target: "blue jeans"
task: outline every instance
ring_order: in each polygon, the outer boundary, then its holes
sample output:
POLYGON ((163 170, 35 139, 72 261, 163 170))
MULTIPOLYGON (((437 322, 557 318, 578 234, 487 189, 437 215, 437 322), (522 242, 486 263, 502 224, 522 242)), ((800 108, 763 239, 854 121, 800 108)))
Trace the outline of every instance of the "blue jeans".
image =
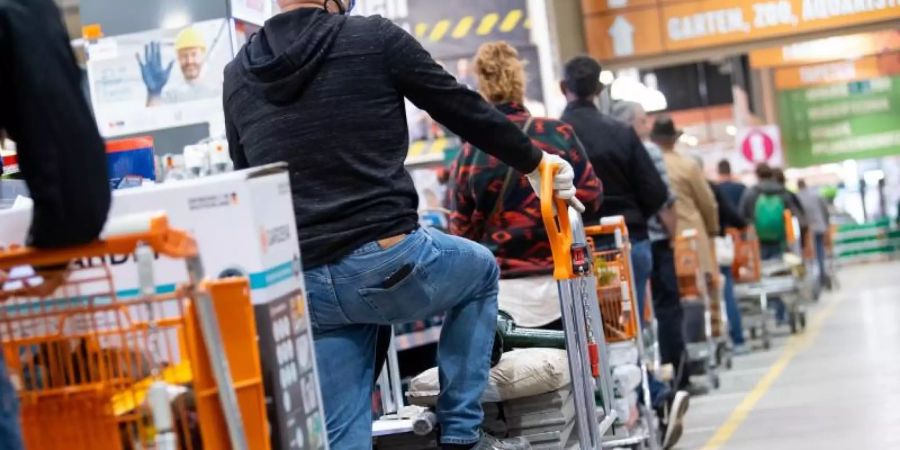
POLYGON ((632 241, 632 245, 631 254, 638 310, 636 315, 643 324, 645 301, 647 290, 647 284, 650 279, 653 269, 653 256, 651 242, 645 239, 645 240, 632 241))
POLYGON ((734 281, 731 266, 722 266, 720 268, 724 281, 724 293, 725 307, 728 323, 730 336, 733 344, 737 346, 745 343, 742 325, 742 319, 741 314, 734 291, 734 281))
MULTIPOLYGON (((785 251, 785 247, 784 243, 761 243, 760 246, 762 260, 781 259, 785 251)), ((771 307, 775 308, 776 320, 779 324, 783 324, 787 318, 787 311, 785 303, 780 296, 770 296, 768 299, 771 307)))
POLYGON ((24 450, 19 420, 18 397, 9 379, 5 364, 2 351, 0 351, 0 449, 7 450, 24 450))
POLYGON ((817 233, 814 234, 814 240, 816 255, 816 259, 818 267, 820 283, 824 286, 828 286, 828 275, 826 271, 826 264, 825 233, 817 233))
POLYGON ((321 379, 326 424, 331 448, 336 450, 371 449, 371 401, 376 335, 379 326, 406 323, 446 313, 438 349, 439 378, 441 390, 436 409, 442 432, 441 442, 445 444, 473 444, 479 440, 483 414, 480 399, 488 381, 490 357, 496 325, 499 269, 491 252, 478 244, 431 229, 419 229, 394 246, 383 250, 376 242, 366 244, 336 263, 307 270, 305 274, 315 341, 316 358, 321 379))

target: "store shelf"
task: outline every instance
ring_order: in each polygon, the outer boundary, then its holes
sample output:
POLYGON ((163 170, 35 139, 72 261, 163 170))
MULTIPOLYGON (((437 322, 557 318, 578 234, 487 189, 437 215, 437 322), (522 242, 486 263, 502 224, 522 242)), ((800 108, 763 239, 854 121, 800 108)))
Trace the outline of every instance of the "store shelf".
POLYGON ((398 351, 402 351, 438 342, 441 331, 441 326, 435 326, 424 330, 398 335, 395 337, 395 341, 398 351))

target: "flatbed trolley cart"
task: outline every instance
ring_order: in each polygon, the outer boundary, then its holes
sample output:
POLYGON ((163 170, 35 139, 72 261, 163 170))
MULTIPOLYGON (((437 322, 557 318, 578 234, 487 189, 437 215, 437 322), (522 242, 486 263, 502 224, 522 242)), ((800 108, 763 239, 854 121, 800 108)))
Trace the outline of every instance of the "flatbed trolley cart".
POLYGON ((638 309, 631 254, 631 246, 624 217, 616 216, 601 219, 600 225, 587 227, 585 231, 589 247, 592 252, 593 268, 597 284, 597 296, 599 301, 604 337, 610 348, 619 347, 626 353, 633 353, 637 355, 637 364, 641 372, 640 394, 643 401, 638 401, 641 425, 629 431, 626 427, 614 427, 611 433, 604 442, 603 448, 658 448, 657 429, 654 413, 649 406, 653 403, 650 395, 647 363, 648 361, 640 317, 641 313, 638 309))
POLYGON ((0 249, 0 337, 9 375, 19 397, 24 441, 28 448, 46 450, 218 449, 269 449, 261 370, 247 279, 205 281, 195 242, 186 233, 170 228, 163 214, 145 214, 107 225, 103 240, 91 244, 58 250, 41 250, 19 247, 0 249), (157 292, 152 270, 155 256, 185 261, 190 281, 165 293, 157 292), (117 292, 108 265, 95 263, 117 255, 135 255, 140 289, 131 293, 117 292), (220 332, 220 324, 230 330, 226 336, 220 332))
POLYGON ((596 286, 590 253, 581 216, 563 200, 554 197, 552 180, 559 167, 543 163, 540 167, 542 181, 541 190, 541 212, 548 236, 554 263, 554 277, 557 281, 573 395, 575 401, 578 448, 583 450, 603 448, 604 436, 616 420, 615 410, 611 406, 613 402, 612 374, 608 364, 608 351, 604 338, 596 286), (595 392, 599 392, 602 406, 598 409, 595 399, 595 392))
POLYGON ((751 339, 760 341, 764 349, 768 350, 771 346, 771 332, 773 317, 771 312, 768 308, 768 295, 761 285, 762 275, 762 265, 759 240, 753 228, 749 227, 742 229, 730 228, 725 231, 733 240, 735 252, 735 257, 732 267, 732 273, 734 280, 735 295, 741 311, 743 327, 749 331, 751 339))
POLYGON ((698 243, 698 231, 691 229, 676 237, 674 250, 676 274, 682 304, 685 308, 685 338, 688 356, 688 364, 692 366, 691 374, 706 374, 710 385, 717 389, 720 383, 718 372, 717 350, 718 346, 713 334, 713 308, 709 293, 709 285, 702 271, 698 243))

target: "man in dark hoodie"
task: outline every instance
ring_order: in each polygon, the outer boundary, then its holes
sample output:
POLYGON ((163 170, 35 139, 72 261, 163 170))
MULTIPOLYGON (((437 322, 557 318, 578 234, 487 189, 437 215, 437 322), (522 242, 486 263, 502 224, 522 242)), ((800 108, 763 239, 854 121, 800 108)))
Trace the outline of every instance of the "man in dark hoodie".
POLYGON ((437 406, 444 448, 508 448, 479 431, 483 416, 479 400, 487 383, 497 310, 498 268, 491 252, 473 242, 418 227, 416 190, 404 166, 408 145, 404 96, 456 134, 527 175, 533 186, 539 182, 538 166, 541 161, 562 167, 553 183, 559 197, 572 199, 574 171, 563 159, 540 152, 514 123, 444 71, 411 35, 384 18, 346 16, 353 2, 341 0, 278 0, 283 12, 271 19, 249 41, 225 70, 224 105, 230 152, 237 169, 281 161, 288 162, 316 346, 318 368, 325 380, 322 391, 331 449, 369 449, 371 445, 371 385, 377 327, 408 322, 447 312, 438 349, 441 391, 437 406))

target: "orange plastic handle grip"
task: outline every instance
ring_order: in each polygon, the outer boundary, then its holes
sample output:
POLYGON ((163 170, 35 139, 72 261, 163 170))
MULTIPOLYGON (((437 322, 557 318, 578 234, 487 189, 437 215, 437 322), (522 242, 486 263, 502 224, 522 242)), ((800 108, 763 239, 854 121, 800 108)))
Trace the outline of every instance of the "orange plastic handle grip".
POLYGON ((541 200, 541 214, 547 231, 554 264, 554 279, 559 280, 575 279, 573 268, 571 251, 573 239, 568 213, 568 205, 565 200, 556 198, 553 188, 553 180, 560 167, 546 162, 541 162, 539 169, 541 176, 540 196, 541 200), (554 203, 556 207, 556 213, 554 213, 554 203))

